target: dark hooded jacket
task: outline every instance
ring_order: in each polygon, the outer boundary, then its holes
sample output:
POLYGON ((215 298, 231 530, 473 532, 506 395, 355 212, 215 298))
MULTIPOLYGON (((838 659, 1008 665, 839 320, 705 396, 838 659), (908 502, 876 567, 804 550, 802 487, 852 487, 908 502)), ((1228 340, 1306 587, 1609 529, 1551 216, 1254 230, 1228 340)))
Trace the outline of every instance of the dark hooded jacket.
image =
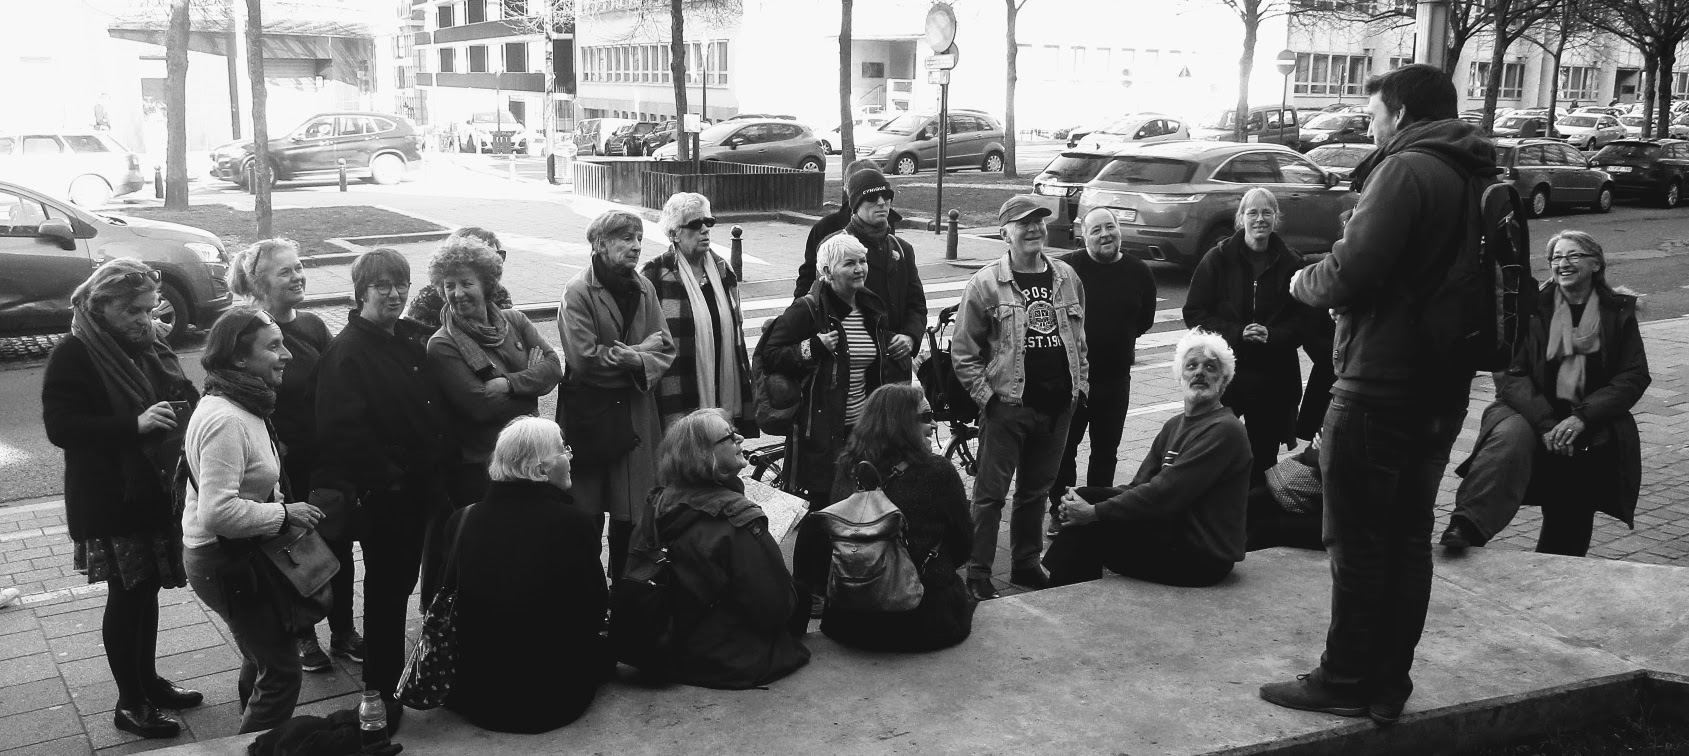
POLYGON ((1476 201, 1467 190, 1493 178, 1496 172, 1493 143, 1475 126, 1453 119, 1419 122, 1408 126, 1355 169, 1353 182, 1361 197, 1342 236, 1326 259, 1305 268, 1291 292, 1297 299, 1315 308, 1334 308, 1338 316, 1334 344, 1335 394, 1377 405, 1450 410, 1466 406, 1472 373, 1439 357, 1419 328, 1420 302, 1441 279, 1453 255, 1476 230, 1477 217, 1464 211, 1476 201), (1466 226, 1452 219, 1471 218, 1466 226))
MULTIPOLYGON (((743 689, 765 685, 784 677, 809 662, 809 652, 787 626, 796 598, 780 549, 769 533, 767 517, 760 508, 745 497, 741 480, 736 478, 714 485, 673 484, 657 493, 656 523, 679 587, 674 614, 677 627, 686 628, 678 642, 681 648, 672 680, 681 683, 717 689, 743 689)), ((649 531, 636 531, 630 550, 650 550, 649 531)))

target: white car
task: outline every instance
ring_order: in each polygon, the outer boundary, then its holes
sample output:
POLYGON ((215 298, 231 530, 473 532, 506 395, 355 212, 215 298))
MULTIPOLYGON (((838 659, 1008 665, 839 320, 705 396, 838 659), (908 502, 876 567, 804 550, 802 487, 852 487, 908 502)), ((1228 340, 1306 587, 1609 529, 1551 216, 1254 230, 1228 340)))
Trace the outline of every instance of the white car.
POLYGON ((1641 137, 1645 120, 1643 116, 1639 115, 1623 115, 1618 117, 1619 122, 1625 128, 1627 137, 1641 137))
POLYGON ((139 157, 109 136, 99 132, 0 132, 0 179, 28 186, 68 200, 81 207, 94 208, 107 204, 112 197, 128 194, 142 189, 146 183, 139 157))
POLYGON ((1120 118, 1088 134, 1079 140, 1077 148, 1082 150, 1099 151, 1117 148, 1134 141, 1153 142, 1191 139, 1188 124, 1175 117, 1157 113, 1137 113, 1120 118))
POLYGON ((537 129, 528 129, 509 111, 501 112, 488 111, 475 113, 464 122, 461 132, 464 136, 461 149, 467 152, 488 153, 493 152, 496 134, 508 132, 513 140, 515 152, 522 154, 538 154, 544 138, 537 129))
POLYGON ((1573 114, 1560 118, 1555 124, 1555 131, 1570 144, 1584 151, 1593 151, 1613 141, 1627 136, 1627 129, 1612 115, 1582 114, 1573 114))
MULTIPOLYGON (((875 131, 895 115, 880 112, 869 114, 858 114, 853 120, 853 136, 858 139, 863 133, 875 131)), ((818 134, 827 154, 836 154, 840 152, 842 145, 842 125, 818 134)))

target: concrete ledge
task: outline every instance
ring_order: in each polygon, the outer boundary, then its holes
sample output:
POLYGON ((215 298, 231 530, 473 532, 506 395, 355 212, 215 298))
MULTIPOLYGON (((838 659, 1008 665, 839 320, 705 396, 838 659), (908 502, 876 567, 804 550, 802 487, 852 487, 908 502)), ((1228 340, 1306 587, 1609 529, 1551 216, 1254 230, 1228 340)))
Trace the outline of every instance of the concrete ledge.
POLYGON ((389 244, 417 243, 443 240, 451 234, 450 230, 424 232, 325 239, 326 244, 342 250, 344 252, 307 256, 301 260, 306 267, 311 268, 351 263, 359 255, 371 248, 389 244))

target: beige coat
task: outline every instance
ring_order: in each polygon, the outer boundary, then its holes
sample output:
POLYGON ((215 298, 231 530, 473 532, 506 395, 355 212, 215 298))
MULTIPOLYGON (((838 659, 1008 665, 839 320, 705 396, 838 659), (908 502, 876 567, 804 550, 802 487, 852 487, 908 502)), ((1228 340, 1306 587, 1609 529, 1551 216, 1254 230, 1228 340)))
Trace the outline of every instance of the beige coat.
MULTIPOLYGON (((567 282, 558 315, 558 326, 567 369, 564 383, 606 388, 633 388, 632 418, 640 444, 619 461, 593 470, 579 467, 572 470, 574 499, 609 513, 613 520, 631 521, 638 528, 648 517, 647 497, 655 483, 657 451, 662 429, 653 391, 677 355, 671 337, 661 348, 641 349, 642 367, 636 371, 611 362, 609 348, 618 340, 635 348, 653 333, 667 330, 654 287, 643 276, 636 276, 642 296, 631 323, 624 328, 619 308, 590 265, 567 282)), ((567 439, 575 447, 591 441, 583 439, 567 439)), ((557 421, 562 422, 562 401, 560 397, 557 421)))

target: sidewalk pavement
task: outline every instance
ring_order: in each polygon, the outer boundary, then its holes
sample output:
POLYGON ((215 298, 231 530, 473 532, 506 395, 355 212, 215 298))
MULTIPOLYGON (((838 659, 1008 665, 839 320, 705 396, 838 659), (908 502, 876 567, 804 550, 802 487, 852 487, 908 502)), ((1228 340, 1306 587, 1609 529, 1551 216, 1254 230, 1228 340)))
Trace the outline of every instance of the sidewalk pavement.
MULTIPOLYGON (((110 722, 115 692, 102 652, 100 630, 104 585, 91 585, 71 568, 72 545, 65 533, 62 503, 56 499, 0 505, 0 587, 14 586, 24 592, 23 605, 0 610, 0 756, 18 756, 128 753, 232 735, 239 726, 234 693, 239 660, 226 626, 186 589, 162 593, 159 651, 159 673, 207 694, 206 705, 183 713, 184 734, 175 740, 147 742, 116 730, 110 722)), ((1598 518, 1590 557, 1689 567, 1689 370, 1689 317, 1642 324, 1655 382, 1634 411, 1641 430, 1644 473, 1634 532, 1608 517, 1598 518)), ((1143 356, 1134 376, 1131 414, 1127 418, 1117 483, 1130 479, 1159 428, 1180 406, 1166 347, 1143 356)), ((359 667, 337 659, 330 674, 306 675, 299 712, 319 714, 356 705, 359 667)), ((1540 514, 1527 508, 1489 550, 1531 550, 1540 521, 1540 514)), ((1466 425, 1456 444, 1455 460, 1469 452, 1483 407, 1494 397, 1489 380, 1475 380, 1466 425)), ((1023 592, 1010 583, 1007 526, 1001 531, 994 580, 1005 595, 1023 592)), ((1439 494, 1439 529, 1450 511, 1457 479, 1448 475, 1439 494)), ((414 634, 419 621, 412 601, 410 630, 414 634)))

